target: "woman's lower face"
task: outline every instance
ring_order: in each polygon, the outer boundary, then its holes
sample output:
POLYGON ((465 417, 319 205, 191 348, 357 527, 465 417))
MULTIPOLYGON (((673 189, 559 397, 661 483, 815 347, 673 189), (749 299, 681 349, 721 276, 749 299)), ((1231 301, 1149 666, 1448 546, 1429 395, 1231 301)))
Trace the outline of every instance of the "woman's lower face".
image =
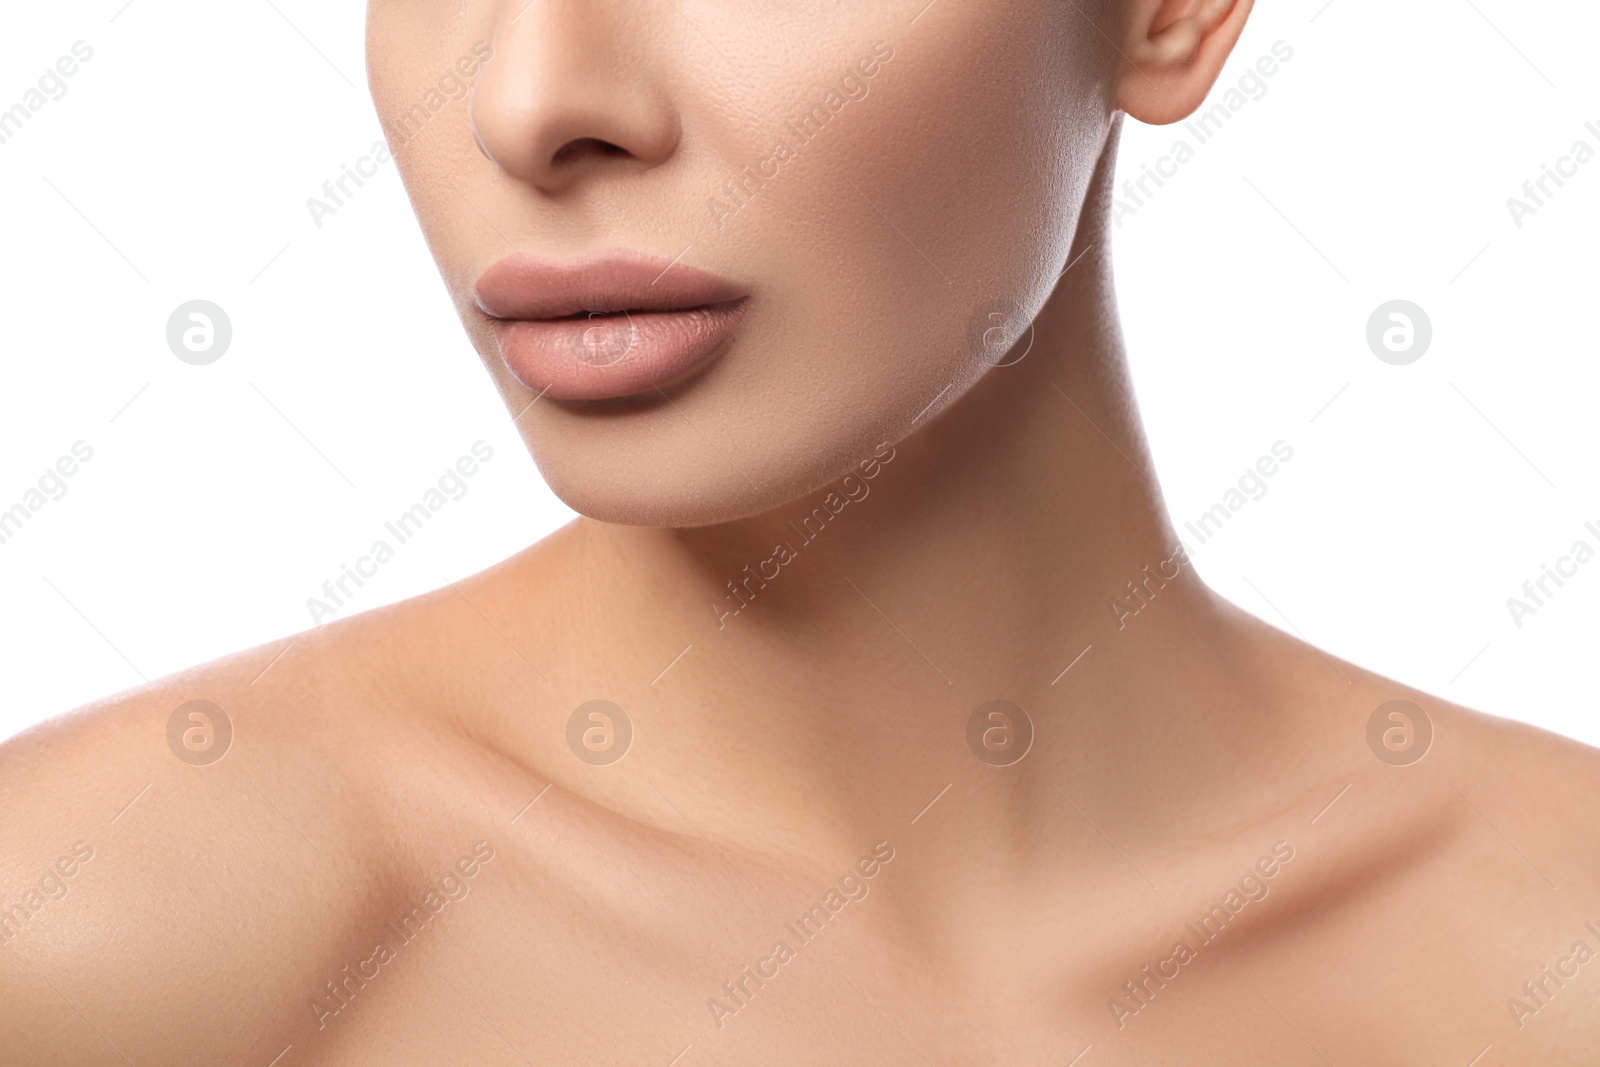
POLYGON ((883 441, 898 441, 979 381, 1047 299, 1064 264, 1110 121, 1108 44, 1090 18, 1106 19, 1103 5, 908 0, 889 4, 779 3, 774 0, 490 0, 447 5, 378 0, 369 6, 368 67, 375 102, 426 236, 468 330, 551 487, 575 510, 611 522, 684 526, 726 521, 765 511, 840 477, 883 441))

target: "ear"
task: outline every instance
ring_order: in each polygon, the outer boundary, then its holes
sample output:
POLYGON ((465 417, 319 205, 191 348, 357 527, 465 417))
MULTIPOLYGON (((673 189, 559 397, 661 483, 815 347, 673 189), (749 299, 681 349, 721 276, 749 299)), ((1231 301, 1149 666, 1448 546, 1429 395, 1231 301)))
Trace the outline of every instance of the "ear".
POLYGON ((1159 126, 1186 118, 1201 104, 1238 39, 1254 0, 1132 0, 1126 23, 1122 53, 1128 61, 1118 78, 1117 107, 1141 122, 1159 126))

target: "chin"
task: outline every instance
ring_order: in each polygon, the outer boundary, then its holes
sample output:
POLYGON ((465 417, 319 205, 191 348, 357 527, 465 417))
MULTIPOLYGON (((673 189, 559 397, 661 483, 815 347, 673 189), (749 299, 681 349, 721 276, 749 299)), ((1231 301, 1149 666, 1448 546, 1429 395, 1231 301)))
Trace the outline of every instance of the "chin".
POLYGON ((618 525, 688 528, 730 523, 794 506, 797 511, 850 475, 860 476, 860 464, 893 449, 882 433, 827 434, 801 411, 790 424, 747 414, 741 425, 722 425, 715 434, 700 435, 673 409, 664 405, 618 419, 613 413, 600 420, 563 408, 544 411, 540 420, 528 419, 523 434, 544 479, 560 500, 580 515, 618 525))

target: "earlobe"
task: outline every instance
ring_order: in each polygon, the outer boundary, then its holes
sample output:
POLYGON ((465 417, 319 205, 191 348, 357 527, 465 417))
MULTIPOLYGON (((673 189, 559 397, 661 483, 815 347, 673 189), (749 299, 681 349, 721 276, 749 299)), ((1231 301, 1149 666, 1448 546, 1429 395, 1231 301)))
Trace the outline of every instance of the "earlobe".
POLYGON ((1240 34, 1252 6, 1252 0, 1135 0, 1126 26, 1127 44, 1122 53, 1128 62, 1118 80, 1118 108, 1146 124, 1161 125, 1178 121, 1192 113, 1204 99, 1240 34))

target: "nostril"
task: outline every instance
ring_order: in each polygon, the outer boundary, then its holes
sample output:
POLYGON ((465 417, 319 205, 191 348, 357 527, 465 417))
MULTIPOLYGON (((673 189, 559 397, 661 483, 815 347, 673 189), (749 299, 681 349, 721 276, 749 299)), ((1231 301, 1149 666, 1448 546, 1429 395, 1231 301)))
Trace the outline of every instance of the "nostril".
POLYGON ((576 139, 565 144, 554 154, 551 161, 552 165, 558 165, 575 162, 592 157, 605 157, 629 154, 627 150, 615 144, 596 138, 586 137, 576 139))

